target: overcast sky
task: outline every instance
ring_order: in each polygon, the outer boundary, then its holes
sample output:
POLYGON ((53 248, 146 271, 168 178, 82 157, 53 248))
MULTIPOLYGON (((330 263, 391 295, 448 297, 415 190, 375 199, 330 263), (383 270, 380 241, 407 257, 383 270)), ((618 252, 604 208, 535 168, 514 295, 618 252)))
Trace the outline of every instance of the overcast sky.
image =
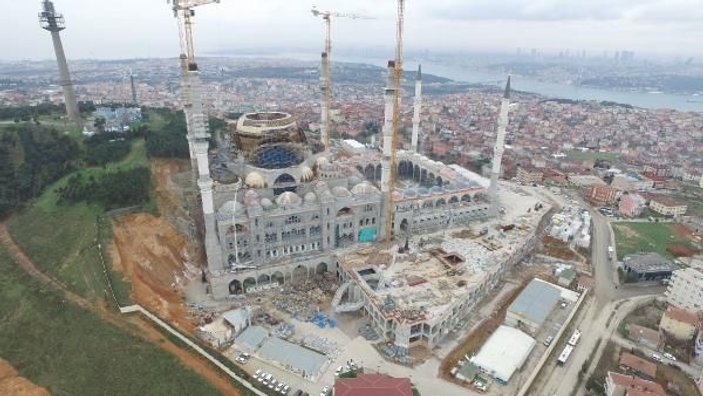
MULTIPOLYGON (((406 0, 406 49, 467 50, 503 50, 512 52, 518 47, 557 51, 566 49, 585 50, 595 53, 626 49, 638 52, 688 56, 703 55, 703 0, 406 0)), ((362 13, 377 18, 373 20, 338 19, 333 29, 336 50, 367 48, 391 48, 394 40, 395 0, 222 0, 222 4, 199 6, 196 18, 196 47, 199 54, 244 48, 283 48, 312 50, 322 46, 322 22, 312 17, 310 9, 314 3, 321 9, 362 13)), ((104 58, 171 57, 179 54, 177 26, 166 0, 55 0, 56 9, 64 14, 68 29, 62 33, 68 58, 104 58)), ((0 59, 51 59, 53 53, 48 33, 39 28, 37 18, 40 0, 4 1, 0 22, 0 59)))

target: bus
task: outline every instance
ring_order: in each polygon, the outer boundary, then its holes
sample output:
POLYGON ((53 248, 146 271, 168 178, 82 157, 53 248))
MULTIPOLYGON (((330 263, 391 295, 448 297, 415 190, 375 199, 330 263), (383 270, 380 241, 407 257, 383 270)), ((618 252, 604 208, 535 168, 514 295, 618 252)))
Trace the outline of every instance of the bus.
POLYGON ((579 329, 575 330, 568 342, 568 345, 575 347, 579 341, 581 336, 581 333, 579 329))
POLYGON ((565 347, 558 358, 557 363, 558 365, 562 366, 566 363, 574 349, 574 347, 570 345, 566 345, 565 347))

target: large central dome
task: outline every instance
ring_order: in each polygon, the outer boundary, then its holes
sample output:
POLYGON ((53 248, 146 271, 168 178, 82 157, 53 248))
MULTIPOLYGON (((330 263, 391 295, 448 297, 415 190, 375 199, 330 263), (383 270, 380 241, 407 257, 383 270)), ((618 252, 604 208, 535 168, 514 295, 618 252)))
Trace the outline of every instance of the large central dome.
POLYGON ((251 161, 254 166, 266 169, 279 169, 286 168, 300 164, 303 161, 304 157, 301 149, 288 144, 274 144, 261 147, 254 152, 251 161))

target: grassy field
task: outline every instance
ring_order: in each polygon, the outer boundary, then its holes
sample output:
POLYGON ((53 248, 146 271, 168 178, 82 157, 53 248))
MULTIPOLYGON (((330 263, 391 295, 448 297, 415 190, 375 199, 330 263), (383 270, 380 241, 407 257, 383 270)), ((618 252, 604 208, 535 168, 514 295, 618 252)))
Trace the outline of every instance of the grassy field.
MULTIPOLYGON (((104 297, 106 284, 99 259, 97 243, 98 233, 96 225, 97 218, 104 212, 100 205, 90 205, 83 203, 71 205, 59 204, 56 189, 65 184, 67 176, 48 188, 31 206, 7 220, 7 225, 16 242, 41 269, 60 280, 80 295, 93 299, 104 297)), ((118 163, 109 164, 104 168, 97 167, 81 170, 85 176, 92 174, 96 176, 108 170, 124 169, 147 164, 145 145, 143 140, 134 140, 130 154, 118 163)), ((120 282, 121 276, 114 276, 121 302, 128 302, 129 286, 120 282)), ((105 247, 110 238, 109 227, 102 227, 100 235, 101 242, 105 247)))
POLYGON ((602 152, 590 151, 583 152, 579 150, 575 150, 567 153, 567 160, 596 160, 601 159, 609 161, 614 161, 621 157, 619 153, 602 152))
POLYGON ((13 262, 4 249, 0 246, 0 355, 18 369, 21 375, 33 382, 47 388, 53 395, 215 395, 219 393, 196 374, 183 366, 172 356, 155 345, 137 338, 103 321, 96 315, 68 303, 56 292, 32 278, 13 262))
POLYGON ((666 249, 669 244, 673 243, 691 246, 690 240, 681 238, 674 233, 669 223, 645 222, 616 222, 612 224, 615 235, 618 259, 620 260, 624 257, 631 254, 642 252, 656 252, 665 257, 671 257, 671 254, 666 249))

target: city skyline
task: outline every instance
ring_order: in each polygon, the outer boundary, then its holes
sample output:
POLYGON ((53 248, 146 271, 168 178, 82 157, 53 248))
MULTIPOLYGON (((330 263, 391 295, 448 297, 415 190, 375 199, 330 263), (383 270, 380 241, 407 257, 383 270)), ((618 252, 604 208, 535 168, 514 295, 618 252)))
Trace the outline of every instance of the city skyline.
MULTIPOLYGON (((703 0, 647 1, 620 0, 608 3, 575 1, 567 7, 559 6, 558 2, 513 0, 496 4, 484 0, 460 2, 454 0, 424 1, 408 3, 406 45, 407 50, 465 51, 513 51, 517 47, 555 52, 570 48, 595 53, 629 50, 644 54, 694 56, 702 54, 698 44, 703 38, 703 28, 695 23, 703 19, 703 0)), ((65 46, 69 59, 93 58, 97 59, 170 57, 179 52, 178 43, 174 38, 176 23, 165 2, 80 2, 76 0, 63 0, 56 3, 57 10, 66 16, 65 46)), ((196 19, 196 43, 200 53, 289 49, 316 52, 322 45, 322 24, 309 14, 314 3, 271 1, 261 4, 241 4, 225 0, 219 4, 199 8, 196 19)), ((394 3, 378 5, 368 0, 362 0, 350 5, 338 0, 316 2, 317 8, 345 12, 355 12, 375 17, 375 20, 341 20, 333 26, 336 48, 341 51, 365 48, 381 50, 393 48, 394 3)), ((39 2, 24 2, 8 5, 2 17, 2 28, 24 39, 21 48, 9 40, 0 44, 4 59, 50 59, 51 45, 36 24, 39 2)))

